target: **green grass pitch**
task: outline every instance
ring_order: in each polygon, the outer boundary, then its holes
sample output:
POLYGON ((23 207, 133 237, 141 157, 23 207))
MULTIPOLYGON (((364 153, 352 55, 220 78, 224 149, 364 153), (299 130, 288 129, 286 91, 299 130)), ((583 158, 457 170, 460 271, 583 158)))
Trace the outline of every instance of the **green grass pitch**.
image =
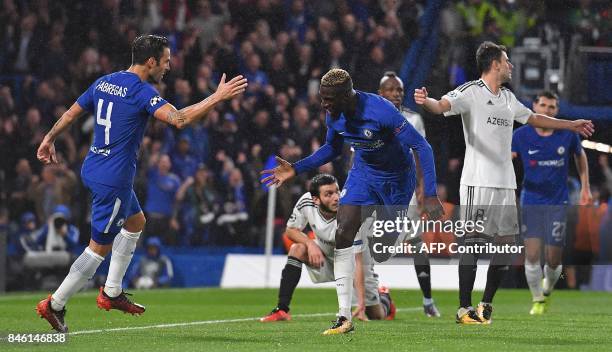
MULTIPOLYGON (((297 289, 292 306, 293 321, 278 323, 260 323, 254 319, 267 313, 276 303, 276 289, 172 289, 168 290, 135 291, 134 300, 147 306, 144 316, 134 317, 115 311, 105 312, 96 308, 94 291, 82 293, 74 297, 68 305, 67 321, 72 333, 65 344, 17 344, 0 341, 0 351, 190 351, 306 351, 335 351, 350 350, 373 351, 525 351, 612 350, 612 294, 555 291, 548 315, 538 317, 529 316, 530 296, 527 290, 501 290, 496 297, 493 324, 489 326, 459 326, 454 321, 457 303, 457 293, 452 291, 436 291, 434 296, 443 316, 438 319, 426 318, 420 309, 421 298, 418 291, 392 290, 391 294, 400 310, 395 321, 356 322, 356 333, 338 336, 321 336, 321 332, 331 325, 337 305, 335 291, 330 289, 297 289)), ((35 305, 45 294, 10 294, 0 297, 0 335, 5 336, 9 333, 41 333, 51 331, 47 322, 38 318, 34 310, 35 305)), ((474 293, 475 303, 480 297, 481 293, 474 293)))

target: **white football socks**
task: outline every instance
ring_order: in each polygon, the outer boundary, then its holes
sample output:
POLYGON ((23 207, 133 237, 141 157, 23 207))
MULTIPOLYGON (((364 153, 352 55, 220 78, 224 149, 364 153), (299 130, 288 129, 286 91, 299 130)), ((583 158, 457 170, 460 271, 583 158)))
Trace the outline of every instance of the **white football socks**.
POLYGON ((339 306, 339 316, 345 316, 349 321, 352 317, 351 310, 351 305, 353 285, 353 279, 355 263, 355 256, 353 248, 352 247, 341 249, 335 249, 334 266, 334 273, 339 306))
POLYGON ((558 265, 555 269, 551 269, 548 265, 544 265, 544 272, 543 293, 546 295, 550 295, 555 285, 560 277, 562 270, 562 265, 558 265))
POLYGON ((525 259, 525 274, 527 282, 533 298, 533 302, 543 301, 544 299, 542 283, 542 274, 543 276, 542 268, 539 262, 533 263, 525 259))
POLYGON ((116 297, 120 295, 122 291, 122 282, 135 250, 141 232, 132 233, 122 228, 119 234, 115 238, 113 242, 111 259, 107 279, 105 284, 104 291, 109 297, 116 297))
POLYGON ((51 300, 51 305, 52 309, 58 311, 62 310, 70 297, 71 297, 83 287, 87 281, 93 277, 97 269, 104 259, 105 258, 97 254, 87 247, 84 251, 73 263, 68 274, 59 287, 53 294, 51 300))

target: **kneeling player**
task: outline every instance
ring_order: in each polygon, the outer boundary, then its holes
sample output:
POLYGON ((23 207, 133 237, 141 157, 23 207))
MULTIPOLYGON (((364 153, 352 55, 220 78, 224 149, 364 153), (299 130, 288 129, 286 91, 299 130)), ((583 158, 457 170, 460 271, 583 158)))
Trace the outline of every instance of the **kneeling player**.
MULTIPOLYGON (((327 174, 321 174, 313 177, 309 191, 299 199, 287 224, 286 234, 294 243, 289 251, 287 263, 282 273, 278 303, 271 313, 259 320, 263 322, 290 320, 289 307, 293 293, 300 279, 303 263, 305 263, 311 279, 314 283, 329 282, 334 281, 334 262, 335 234, 337 226, 336 216, 339 200, 339 187, 335 177, 327 174), (317 236, 313 241, 302 232, 308 223, 317 236)), ((353 302, 358 308, 356 313, 365 313, 369 319, 394 319, 395 309, 387 290, 383 289, 378 293, 378 279, 374 272, 367 248, 362 241, 366 236, 362 234, 371 222, 366 221, 362 227, 355 241, 355 250, 359 254, 358 258, 362 258, 363 280, 356 280, 364 283, 361 294, 356 292, 354 297, 360 297, 359 302, 353 302)))

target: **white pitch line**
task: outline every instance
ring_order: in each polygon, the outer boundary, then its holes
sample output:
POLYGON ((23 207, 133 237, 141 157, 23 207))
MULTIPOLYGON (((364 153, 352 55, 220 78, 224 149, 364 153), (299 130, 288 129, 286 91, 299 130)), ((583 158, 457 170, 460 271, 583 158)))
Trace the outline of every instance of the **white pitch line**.
MULTIPOLYGON (((249 318, 243 318, 219 320, 211 320, 164 324, 151 325, 147 326, 140 326, 106 329, 86 330, 71 332, 68 335, 81 335, 101 333, 122 331, 141 330, 161 328, 159 329, 177 327, 201 325, 229 323, 253 321, 258 321, 260 317, 253 317, 249 318)), ((310 313, 308 314, 296 314, 292 317, 312 317, 329 316, 337 313, 310 313)), ((400 308, 396 310, 399 312, 404 312, 421 310, 423 307, 413 307, 411 308, 400 308)))

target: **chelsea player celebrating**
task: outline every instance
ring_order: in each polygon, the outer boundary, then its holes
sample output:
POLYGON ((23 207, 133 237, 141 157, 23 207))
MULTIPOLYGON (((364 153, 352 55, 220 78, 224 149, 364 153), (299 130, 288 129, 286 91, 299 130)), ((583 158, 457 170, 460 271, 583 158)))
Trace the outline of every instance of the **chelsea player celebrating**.
POLYGON ((145 35, 135 39, 132 45, 132 64, 128 70, 108 74, 96 80, 61 117, 43 139, 37 153, 38 159, 44 163, 57 163, 54 143, 55 139, 80 117, 89 112, 96 116, 93 142, 82 166, 81 177, 92 196, 91 237, 89 245, 73 264, 68 274, 58 289, 36 305, 37 313, 49 322, 56 331, 65 333, 69 330, 64 320, 67 300, 81 289, 92 276, 107 254, 112 251, 108 277, 97 298, 98 307, 105 310, 116 309, 133 314, 142 314, 146 310, 143 306, 130 301, 122 290, 121 283, 145 224, 145 218, 133 189, 133 184, 136 168, 136 158, 144 133, 150 115, 180 129, 202 118, 219 102, 232 98, 243 92, 247 85, 246 79, 239 75, 226 83, 224 74, 215 93, 198 103, 179 110, 164 100, 148 81, 160 82, 170 68, 170 51, 167 38, 153 35, 145 35))
MULTIPOLYGON (((523 186, 521 194, 522 231, 525 239, 525 274, 532 295, 533 303, 530 315, 540 315, 546 312, 547 304, 546 298, 550 295, 562 271, 561 261, 566 230, 566 216, 569 194, 567 183, 570 155, 574 156, 581 183, 581 204, 589 204, 592 199, 589 183, 588 161, 577 133, 564 130, 555 130, 525 126, 514 131, 512 142, 512 157, 521 156, 524 172, 523 186), (543 241, 545 245, 545 264, 543 273, 540 256, 543 241)), ((534 112, 555 117, 559 111, 557 94, 549 92, 541 92, 533 103, 534 112)))
POLYGON ((415 150, 421 162, 425 184, 424 208, 431 218, 436 219, 443 213, 442 206, 436 195, 436 179, 433 155, 430 145, 410 124, 389 101, 377 95, 354 90, 350 75, 343 69, 332 69, 322 77, 320 91, 321 105, 327 111, 326 124, 328 128, 325 144, 310 156, 292 164, 278 157, 279 166, 260 172, 268 175, 261 182, 278 186, 299 173, 314 169, 331 161, 341 155, 343 143, 348 142, 355 151, 353 164, 340 196, 337 218, 338 226, 335 237, 334 273, 339 305, 338 320, 322 334, 328 335, 346 333, 354 330, 351 320, 351 306, 354 266, 353 242, 361 223, 361 211, 364 206, 384 205, 391 206, 395 205, 408 206, 415 188, 416 179, 414 161, 408 148, 415 150))

